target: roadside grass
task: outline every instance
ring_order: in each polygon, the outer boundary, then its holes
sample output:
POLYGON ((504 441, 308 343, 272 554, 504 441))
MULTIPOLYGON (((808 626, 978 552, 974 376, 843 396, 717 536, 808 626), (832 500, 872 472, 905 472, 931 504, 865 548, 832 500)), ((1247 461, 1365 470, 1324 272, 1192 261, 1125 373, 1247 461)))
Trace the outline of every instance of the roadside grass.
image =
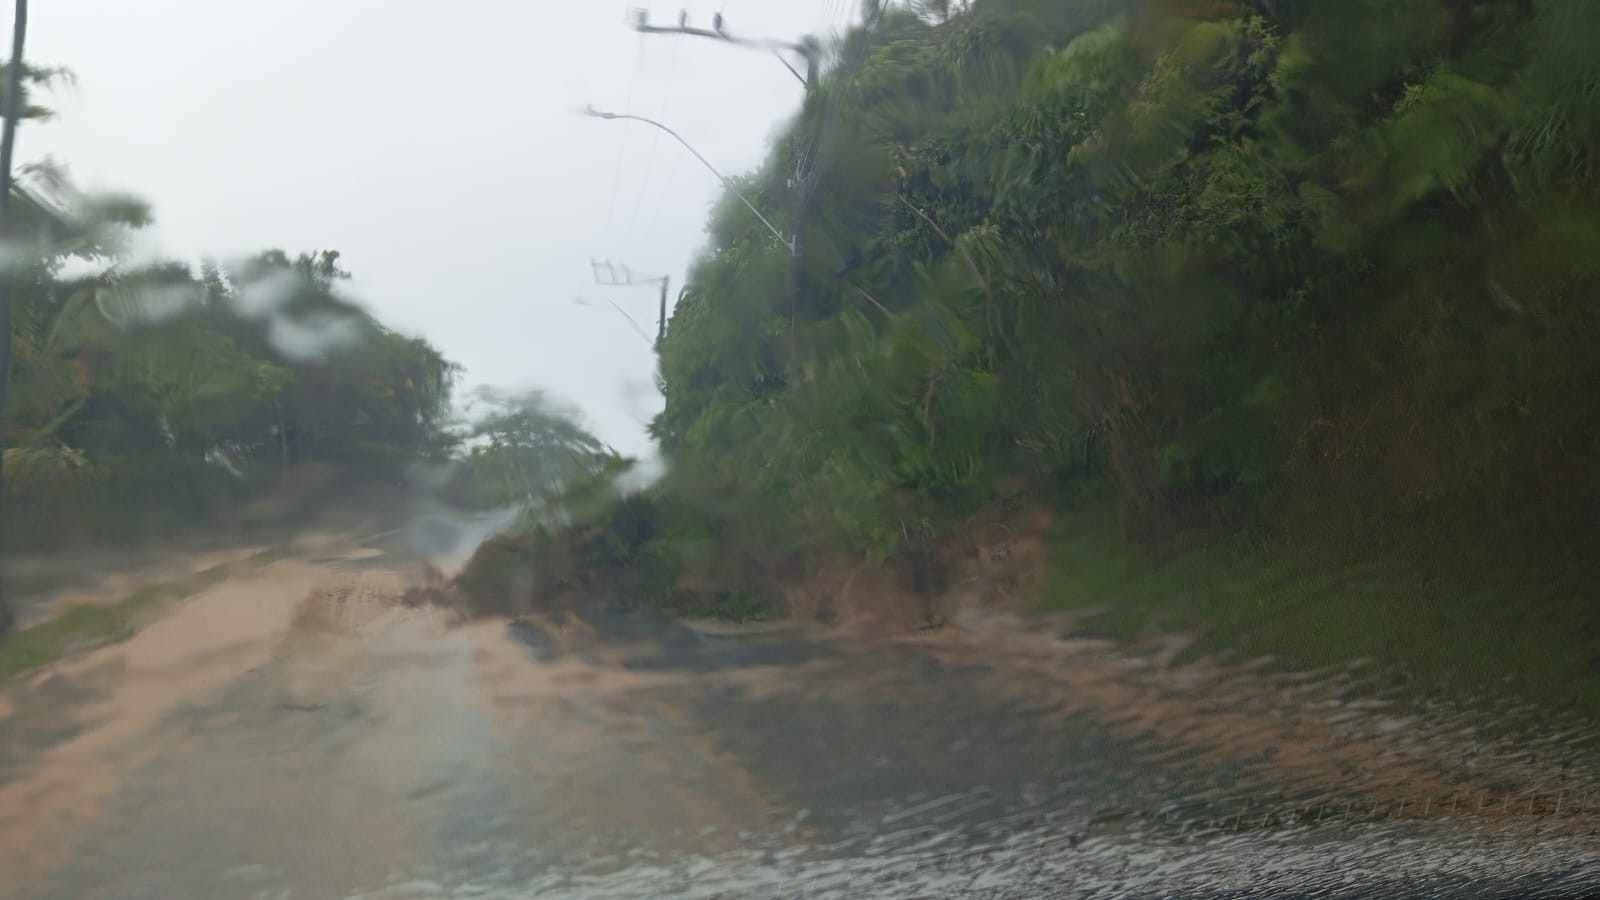
MULTIPOLYGON (((0 639, 0 685, 23 673, 55 661, 77 648, 118 642, 132 636, 155 608, 164 603, 190 596, 218 583, 237 570, 237 566, 222 564, 186 576, 141 587, 123 599, 113 604, 76 606, 54 618, 13 632, 0 639)), ((261 567, 286 557, 288 548, 275 547, 250 557, 245 564, 251 567, 261 567)))
POLYGON ((58 659, 75 647, 118 641, 130 636, 142 614, 166 597, 163 588, 157 584, 142 588, 116 604, 77 606, 53 619, 14 632, 0 641, 0 685, 18 675, 58 659))
POLYGON ((1334 540, 1289 542, 1263 550, 1239 540, 1186 551, 1158 564, 1117 528, 1115 515, 1092 504, 1059 516, 1049 538, 1050 566, 1037 602, 1040 611, 1076 611, 1080 630, 1132 641, 1162 633, 1192 633, 1199 636, 1178 661, 1211 655, 1235 661, 1269 657, 1277 668, 1306 671, 1370 661, 1371 688, 1455 699, 1526 701, 1552 711, 1600 713, 1600 676, 1593 663, 1600 646, 1595 637, 1588 581, 1583 572, 1500 563, 1492 548, 1463 546, 1425 552, 1362 553, 1334 540))

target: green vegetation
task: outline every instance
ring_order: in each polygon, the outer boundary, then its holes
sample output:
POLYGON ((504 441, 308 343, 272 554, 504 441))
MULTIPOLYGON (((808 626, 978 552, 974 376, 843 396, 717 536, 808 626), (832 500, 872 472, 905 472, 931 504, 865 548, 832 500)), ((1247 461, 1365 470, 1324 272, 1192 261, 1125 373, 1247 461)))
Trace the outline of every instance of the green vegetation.
MULTIPOLYGON (((53 662, 75 648, 123 640, 133 634, 140 622, 162 603, 188 596, 201 591, 225 577, 231 567, 219 566, 179 579, 145 586, 115 604, 76 606, 50 620, 0 636, 0 684, 31 669, 53 662)), ((265 564, 267 560, 258 557, 252 564, 265 564)))
POLYGON ((0 684, 21 673, 57 660, 74 646, 85 646, 119 639, 131 633, 135 616, 147 603, 134 604, 131 598, 113 606, 79 606, 50 621, 14 632, 0 640, 0 684))
POLYGON ((541 392, 508 393, 488 387, 473 391, 460 455, 445 495, 464 507, 476 509, 516 508, 528 525, 569 522, 573 517, 572 505, 586 506, 591 503, 586 493, 602 488, 609 476, 627 467, 627 463, 579 424, 577 411, 557 406, 541 392))
POLYGON ((1481 547, 1447 546, 1376 556, 1326 538, 1261 548, 1226 536, 1215 546, 1190 548, 1156 566, 1146 550, 1111 527, 1105 506, 1090 504, 1059 519, 1051 536, 1050 569, 1037 600, 1041 610, 1073 612, 1080 631, 1136 641, 1158 634, 1193 633, 1197 638, 1179 657, 1180 661, 1209 655, 1240 661, 1270 657, 1276 666, 1305 671, 1369 661, 1371 686, 1454 697, 1497 697, 1507 692, 1538 701, 1545 709, 1600 709, 1600 679, 1593 678, 1591 645, 1580 637, 1589 626, 1592 575, 1581 566, 1506 565, 1481 547))
POLYGON ((1365 653, 1434 675, 1511 674, 1549 689, 1588 677, 1600 638, 1593 553, 1600 502, 1600 255, 1600 56, 1600 8, 1583 0, 1237 0, 975 0, 969 5, 880 6, 835 47, 832 66, 764 167, 740 186, 802 249, 796 261, 738 201, 723 202, 661 348, 666 409, 653 425, 671 470, 650 493, 583 523, 584 541, 611 549, 584 562, 586 576, 638 601, 714 609, 730 597, 767 595, 841 559, 896 565, 916 587, 938 591, 938 550, 984 507, 1016 495, 1106 498, 1066 502, 1051 603, 1109 603, 1116 627, 1213 625, 1209 641, 1312 666, 1365 653))
POLYGON ((132 267, 119 255, 132 231, 148 223, 148 213, 133 200, 85 196, 49 170, 38 170, 18 188, 18 205, 29 217, 17 226, 35 238, 14 283, 13 370, 5 437, 7 546, 15 548, 154 537, 204 521, 275 481, 284 471, 304 463, 331 463, 363 477, 395 477, 411 459, 445 456, 451 440, 444 427, 455 367, 424 342, 392 333, 338 294, 345 274, 334 251, 291 257, 273 250, 232 265, 163 263, 132 267))
MULTIPOLYGON (((136 262, 126 250, 151 217, 145 203, 125 195, 84 193, 51 161, 23 167, 13 179, 5 152, 0 305, 4 312, 0 420, 4 470, 2 547, 11 550, 158 539, 208 523, 275 485, 299 465, 335 466, 345 481, 394 480, 413 460, 443 460, 456 442, 446 420, 456 368, 425 341, 394 334, 343 295, 340 255, 332 250, 291 256, 273 249, 233 263, 136 262)), ((120 628, 117 611, 85 610, 21 640, 50 652, 67 636, 120 628)), ((20 114, 7 117, 7 149, 18 120, 45 115, 36 96, 65 74, 57 69, 6 66, 21 93, 20 114)), ((0 634, 12 623, 0 597, 0 634)))
POLYGON ((1127 4, 995 2, 936 25, 897 11, 845 41, 837 69, 756 184, 778 209, 795 147, 827 146, 815 167, 797 291, 785 255, 733 204, 724 209, 662 351, 668 405, 655 430, 680 470, 786 514, 768 519, 832 536, 854 552, 884 556, 993 495, 1004 480, 1103 479, 1115 485, 1127 526, 1155 545, 1195 528, 1263 526, 1299 499, 1330 500, 1359 528, 1458 503, 1460 513, 1497 526, 1508 508, 1526 510, 1531 527, 1586 524, 1596 498, 1594 382, 1592 291, 1597 216, 1585 137, 1572 153, 1546 152, 1544 131, 1564 136, 1587 121, 1561 97, 1530 96, 1551 50, 1538 36, 1575 4, 1279 4, 1153 4, 1131 16, 1127 4))
MULTIPOLYGON (((231 503, 253 494, 297 464, 330 463, 367 477, 395 477, 411 459, 444 456, 450 443, 443 426, 454 368, 426 343, 394 334, 338 295, 338 253, 326 252, 291 258, 274 250, 229 268, 209 264, 198 272, 173 262, 130 271, 100 250, 86 260, 102 267, 95 275, 65 276, 66 255, 46 255, 18 278, 12 395, 6 450, 7 545, 14 547, 155 536, 208 519, 231 503)), ((91 201, 73 196, 51 214, 65 221, 91 201)))

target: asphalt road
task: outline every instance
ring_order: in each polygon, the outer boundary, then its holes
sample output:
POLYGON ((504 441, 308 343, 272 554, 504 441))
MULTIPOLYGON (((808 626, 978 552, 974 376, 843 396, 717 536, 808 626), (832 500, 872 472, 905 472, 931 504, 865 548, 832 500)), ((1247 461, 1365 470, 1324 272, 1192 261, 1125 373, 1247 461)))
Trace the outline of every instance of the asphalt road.
POLYGON ((129 641, 77 657, 0 693, 0 896, 137 898, 728 897, 1583 896, 1600 886, 1600 847, 1579 778, 1559 783, 1502 778, 1481 757, 1455 769, 1402 752, 1406 737, 1334 739, 1310 725, 1245 727, 1271 713, 1149 690, 1149 674, 1099 658, 1065 663, 946 631, 894 639, 851 638, 789 629, 701 630, 661 618, 613 611, 461 624, 439 609, 402 603, 408 575, 356 554, 349 561, 285 561, 228 581, 188 601, 129 641))

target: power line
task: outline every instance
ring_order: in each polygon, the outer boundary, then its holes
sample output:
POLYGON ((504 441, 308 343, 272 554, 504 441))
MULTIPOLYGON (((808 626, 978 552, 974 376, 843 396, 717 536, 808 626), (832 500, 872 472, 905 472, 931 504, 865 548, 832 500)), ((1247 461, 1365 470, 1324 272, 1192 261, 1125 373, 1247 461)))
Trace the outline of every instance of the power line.
MULTIPOLYGON (((604 239, 608 244, 615 233, 616 219, 616 204, 620 181, 624 165, 624 158, 630 144, 619 144, 610 198, 608 202, 607 215, 603 233, 604 239)), ((640 73, 639 61, 636 60, 630 81, 625 109, 631 112, 636 94, 640 73)), ((646 43, 641 39, 639 49, 641 59, 646 50, 646 43)))
MULTIPOLYGON (((638 192, 624 242, 631 245, 634 235, 639 213, 653 169, 654 158, 661 136, 660 132, 653 132, 651 136, 641 188, 638 192)), ((675 41, 671 48, 667 69, 667 78, 660 80, 668 86, 663 92, 656 116, 657 119, 665 119, 672 92, 670 88, 671 81, 676 72, 679 48, 675 41)), ((659 209, 659 204, 652 207, 653 211, 659 209)), ((655 217, 653 214, 651 220, 652 226, 655 217)))
MULTIPOLYGON (((823 59, 823 45, 815 34, 808 34, 796 41, 744 37, 729 29, 726 17, 720 13, 714 16, 709 29, 689 26, 687 13, 679 13, 676 26, 652 24, 647 9, 634 8, 629 11, 630 25, 641 34, 692 36, 749 48, 769 50, 802 83, 808 95, 819 89, 823 59), (784 56, 785 52, 794 54, 804 61, 805 73, 801 74, 784 56)), ((716 173, 725 186, 739 197, 744 203, 789 251, 791 256, 786 294, 789 298, 791 320, 804 284, 801 245, 804 237, 814 185, 815 157, 821 148, 820 132, 806 142, 797 132, 793 139, 792 153, 795 168, 789 179, 792 208, 791 236, 785 237, 728 178, 716 173)), ((644 120, 674 136, 698 157, 698 152, 659 122, 644 120)), ((591 109, 589 114, 607 118, 619 118, 608 114, 599 114, 591 109)), ((830 6, 823 6, 825 16, 830 6)), ((713 167, 701 157, 702 163, 713 167)), ((831 5, 835 0, 823 0, 831 5)))
POLYGON ((616 159, 607 207, 607 214, 600 227, 600 239, 605 241, 609 238, 622 169, 622 159, 626 144, 619 144, 616 151, 615 158, 616 159))
MULTIPOLYGON (((621 315, 627 320, 632 330, 649 345, 650 337, 633 317, 613 301, 607 298, 607 302, 621 315)), ((594 304, 580 294, 572 299, 572 304, 586 308, 595 309, 594 304)))
POLYGON ((614 263, 609 260, 590 260, 596 284, 603 286, 618 287, 629 287, 653 285, 659 285, 659 297, 658 342, 664 339, 665 325, 667 314, 667 299, 671 281, 671 276, 643 276, 636 273, 625 264, 614 263))
POLYGON ((608 303, 627 320, 635 333, 645 342, 647 346, 652 346, 651 338, 638 322, 618 304, 609 298, 606 298, 608 303))
MULTIPOLYGON (((645 226, 645 234, 652 234, 659 219, 663 203, 657 202, 652 204, 651 210, 645 226)), ((672 47, 671 61, 669 65, 669 71, 675 74, 677 65, 678 51, 678 44, 674 43, 672 47)), ((656 117, 664 120, 667 103, 671 96, 670 92, 663 97, 661 114, 656 117)), ((652 137, 652 150, 660 137, 659 133, 654 133, 652 137)))
POLYGON ((582 111, 584 115, 605 120, 630 120, 644 123, 665 132, 699 160, 726 188, 741 200, 745 205, 794 257, 797 253, 795 239, 785 237, 739 188, 736 182, 720 172, 710 161, 677 132, 664 124, 646 117, 628 114, 620 114, 597 110, 591 106, 582 111))

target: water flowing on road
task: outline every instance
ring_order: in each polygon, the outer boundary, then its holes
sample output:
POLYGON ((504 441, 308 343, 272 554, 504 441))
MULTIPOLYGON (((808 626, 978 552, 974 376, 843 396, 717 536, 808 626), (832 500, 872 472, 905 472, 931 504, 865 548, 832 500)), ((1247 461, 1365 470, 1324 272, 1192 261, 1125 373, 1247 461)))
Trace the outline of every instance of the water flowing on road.
POLYGON ((788 627, 697 629, 659 616, 607 610, 463 623, 450 610, 416 601, 416 570, 376 550, 275 562, 210 586, 125 642, 72 658, 14 683, 0 697, 0 873, 6 897, 210 898, 657 897, 1582 896, 1600 884, 1592 736, 1551 725, 1537 739, 1494 732, 1460 711, 1409 712, 1352 688, 1349 672, 1302 679, 1125 658, 1109 647, 982 619, 907 637, 860 637, 788 627))

